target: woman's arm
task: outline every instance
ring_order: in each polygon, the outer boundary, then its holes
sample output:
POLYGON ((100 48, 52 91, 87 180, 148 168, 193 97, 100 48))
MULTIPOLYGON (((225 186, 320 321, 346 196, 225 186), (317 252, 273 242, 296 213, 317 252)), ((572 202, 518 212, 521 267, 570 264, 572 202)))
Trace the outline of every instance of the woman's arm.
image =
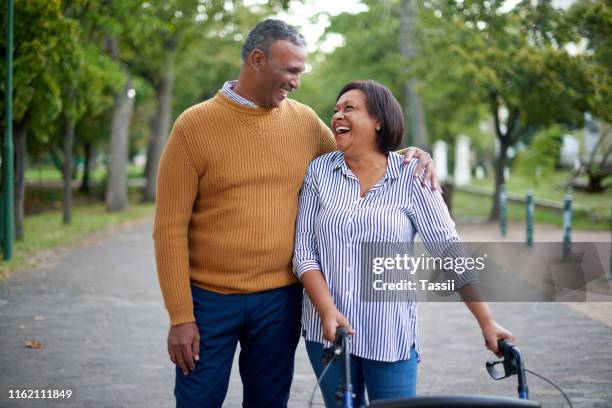
POLYGON ((338 311, 334 303, 328 286, 320 270, 310 270, 302 273, 300 280, 306 291, 311 301, 315 307, 321 319, 323 330, 323 335, 326 340, 333 342, 335 338, 336 329, 341 326, 347 328, 350 334, 355 334, 355 332, 345 316, 338 311))
POLYGON ((515 338, 511 333, 496 322, 488 305, 484 300, 478 284, 474 283, 462 287, 458 291, 465 304, 477 321, 481 329, 485 342, 485 347, 497 355, 501 357, 498 348, 497 342, 501 339, 508 339, 514 342, 515 338))
POLYGON ((317 242, 314 229, 316 217, 319 211, 319 196, 316 181, 311 168, 309 167, 300 195, 296 230, 295 247, 293 264, 294 273, 300 280, 317 311, 322 321, 324 339, 334 342, 336 327, 341 326, 347 327, 351 333, 355 333, 344 316, 339 312, 335 306, 328 286, 321 271, 320 261, 317 242))
MULTIPOLYGON (((448 254, 437 252, 442 251, 446 246, 441 243, 456 243, 449 246, 449 251, 454 252, 460 248, 458 235, 449 213, 440 193, 420 188, 414 179, 410 195, 411 219, 428 250, 435 256, 444 257, 448 254)), ((477 276, 468 272, 460 274, 454 273, 460 296, 477 321, 482 331, 486 347, 496 354, 499 352, 497 344, 498 339, 509 339, 514 341, 514 336, 495 321, 488 305, 485 301, 479 286, 477 276)))

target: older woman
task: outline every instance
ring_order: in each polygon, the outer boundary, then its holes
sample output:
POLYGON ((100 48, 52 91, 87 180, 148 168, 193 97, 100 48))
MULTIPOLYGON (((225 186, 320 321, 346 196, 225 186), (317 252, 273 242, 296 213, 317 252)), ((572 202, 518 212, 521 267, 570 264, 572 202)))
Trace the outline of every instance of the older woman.
MULTIPOLYGON (((455 242, 459 240, 450 216, 439 192, 421 188, 418 179, 413 176, 416 160, 404 166, 402 157, 392 151, 399 146, 404 130, 402 109, 389 90, 377 82, 369 80, 349 83, 339 93, 331 125, 339 151, 322 156, 313 161, 309 167, 301 193, 296 234, 294 270, 308 294, 303 301, 302 331, 310 360, 316 375, 320 377, 324 368, 321 359, 325 342, 333 341, 337 327, 346 326, 353 338, 350 345, 352 378, 357 407, 365 404, 365 389, 370 400, 407 397, 416 395, 417 362, 419 353, 416 323, 416 302, 366 302, 361 299, 361 243, 388 241, 412 243, 417 232, 424 242, 455 242)), ((480 325, 488 348, 497 353, 497 340, 503 338, 513 339, 512 334, 495 323, 486 302, 465 302, 480 325)), ((320 384, 326 407, 336 407, 334 395, 341 378, 339 364, 333 364, 320 384)), ((461 294, 478 291, 475 279, 469 274, 455 274, 456 286, 461 294)))

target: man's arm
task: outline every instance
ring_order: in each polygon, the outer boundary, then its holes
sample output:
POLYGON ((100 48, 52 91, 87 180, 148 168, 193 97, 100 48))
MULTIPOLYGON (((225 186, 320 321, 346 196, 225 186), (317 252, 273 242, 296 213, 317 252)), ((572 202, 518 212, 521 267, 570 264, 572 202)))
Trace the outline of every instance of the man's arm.
POLYGON ((170 358, 181 370, 186 375, 189 369, 193 369, 199 357, 199 333, 195 321, 190 283, 188 231, 193 205, 198 193, 199 177, 182 135, 179 122, 177 121, 162 154, 157 178, 156 207, 153 235, 158 276, 163 298, 170 317, 171 326, 168 336, 168 351, 170 358))

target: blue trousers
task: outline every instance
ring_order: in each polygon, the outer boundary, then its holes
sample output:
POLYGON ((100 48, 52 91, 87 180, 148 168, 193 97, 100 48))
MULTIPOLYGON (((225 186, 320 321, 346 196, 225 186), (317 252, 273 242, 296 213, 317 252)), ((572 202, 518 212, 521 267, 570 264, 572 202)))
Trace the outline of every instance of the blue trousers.
POLYGON ((236 346, 240 341, 239 370, 243 385, 243 408, 283 408, 287 406, 293 374, 295 350, 299 340, 301 313, 302 285, 295 284, 283 288, 250 294, 220 294, 192 286, 195 318, 200 334, 200 358, 192 372, 185 376, 177 367, 176 373, 175 392, 177 408, 221 408, 226 395, 236 346))
MULTIPOLYGON (((417 354, 413 345, 411 349, 409 359, 392 362, 377 361, 350 355, 352 389, 355 395, 354 404, 355 408, 366 406, 365 392, 366 388, 369 401, 412 397, 416 396, 417 368, 417 354)), ((320 384, 320 388, 324 399, 326 408, 333 408, 341 406, 335 398, 335 393, 342 380, 342 361, 336 360, 327 371, 320 384)), ((323 352, 323 344, 317 342, 307 341, 306 347, 310 361, 316 375, 319 379, 325 367, 321 360, 323 352)))

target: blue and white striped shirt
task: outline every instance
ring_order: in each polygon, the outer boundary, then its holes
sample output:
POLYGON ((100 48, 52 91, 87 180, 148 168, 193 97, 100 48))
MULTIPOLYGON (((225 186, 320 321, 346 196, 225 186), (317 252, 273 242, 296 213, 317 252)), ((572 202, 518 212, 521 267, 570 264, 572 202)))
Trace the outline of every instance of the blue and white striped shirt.
POLYGON ((255 103, 241 96, 234 91, 234 89, 238 81, 233 79, 232 81, 226 81, 222 87, 221 92, 229 99, 239 104, 249 107, 254 108, 259 107, 255 103))
MULTIPOLYGON (((333 152, 315 159, 310 165, 301 191, 296 229, 295 250, 293 264, 294 272, 299 278, 304 272, 315 269, 322 271, 337 308, 349 321, 357 333, 351 340, 351 354, 378 361, 394 361, 410 359, 410 348, 414 343, 420 355, 417 334, 417 300, 382 302, 370 302, 360 299, 362 280, 361 243, 370 242, 406 243, 411 247, 417 231, 424 242, 459 242, 459 237, 440 193, 422 186, 418 178, 412 176, 418 162, 415 158, 407 165, 403 165, 403 156, 392 152, 388 156, 387 169, 382 179, 361 199, 359 181, 348 167, 341 152, 333 152)), ((306 340, 329 344, 323 338, 320 318, 308 296, 303 297, 302 333, 306 340)), ((457 288, 474 281, 473 276, 454 276, 457 288)))

